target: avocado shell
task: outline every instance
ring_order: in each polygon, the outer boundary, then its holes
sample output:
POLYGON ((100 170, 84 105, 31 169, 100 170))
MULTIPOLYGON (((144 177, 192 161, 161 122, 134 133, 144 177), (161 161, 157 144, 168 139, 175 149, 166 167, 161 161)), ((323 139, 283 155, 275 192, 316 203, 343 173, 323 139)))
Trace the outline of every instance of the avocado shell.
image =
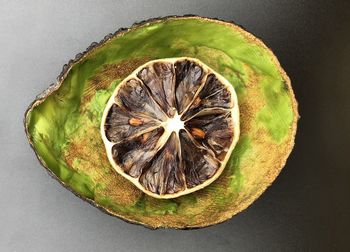
POLYGON ((165 227, 182 229, 199 228, 223 222, 246 208, 265 191, 278 175, 285 163, 293 147, 298 118, 297 105, 289 79, 272 52, 260 40, 233 23, 191 15, 192 16, 174 16, 152 19, 135 24, 129 29, 122 28, 113 34, 109 34, 100 43, 93 43, 82 53, 77 55, 64 66, 55 83, 37 97, 27 110, 24 119, 25 129, 29 142, 42 165, 46 168, 50 175, 79 197, 111 215, 119 217, 127 221, 153 228, 165 227), (99 127, 104 106, 112 92, 119 82, 139 66, 152 59, 182 56, 197 58, 221 74, 233 84, 237 93, 240 111, 241 131, 240 139, 222 175, 211 185, 194 193, 174 199, 155 199, 144 194, 128 181, 114 172, 109 163, 99 133, 99 127))

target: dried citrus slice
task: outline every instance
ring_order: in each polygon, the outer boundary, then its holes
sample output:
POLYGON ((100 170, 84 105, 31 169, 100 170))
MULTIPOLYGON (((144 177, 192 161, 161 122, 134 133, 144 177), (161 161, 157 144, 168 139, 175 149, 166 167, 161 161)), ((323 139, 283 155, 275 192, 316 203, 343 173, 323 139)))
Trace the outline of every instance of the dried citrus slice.
POLYGON ((101 124, 101 132, 109 160, 114 169, 148 195, 158 198, 173 198, 193 192, 205 187, 217 179, 222 172, 239 137, 239 114, 237 98, 234 88, 225 78, 197 59, 193 58, 182 57, 180 58, 169 58, 150 61, 139 67, 118 85, 108 102, 104 111, 101 124))

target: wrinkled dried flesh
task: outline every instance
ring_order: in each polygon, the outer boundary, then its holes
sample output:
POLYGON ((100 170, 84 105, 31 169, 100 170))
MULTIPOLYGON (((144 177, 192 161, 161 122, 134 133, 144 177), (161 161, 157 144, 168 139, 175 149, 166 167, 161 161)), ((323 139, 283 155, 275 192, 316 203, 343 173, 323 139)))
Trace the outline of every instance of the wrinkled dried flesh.
POLYGON ((228 109, 232 107, 231 100, 231 96, 229 90, 216 78, 214 74, 210 74, 207 78, 203 87, 199 93, 194 99, 191 105, 181 118, 184 120, 186 120, 197 113, 204 109, 215 108, 224 108, 228 109))
POLYGON ((184 189, 184 182, 182 165, 180 161, 180 150, 179 141, 174 131, 164 146, 157 154, 150 163, 148 168, 143 171, 140 179, 140 183, 148 190, 154 193, 161 194, 172 194, 184 189))
POLYGON ((105 124, 105 130, 107 139, 112 142, 116 143, 130 137, 135 136, 147 130, 160 124, 160 122, 148 117, 143 117, 139 115, 134 115, 128 111, 122 108, 116 104, 113 104, 107 116, 105 124))
POLYGON ((178 114, 181 114, 190 103, 201 85, 204 76, 204 72, 202 68, 193 62, 189 61, 176 62, 175 67, 176 81, 175 85, 176 93, 176 102, 178 114))
POLYGON ((217 158, 221 161, 224 159, 229 149, 231 143, 233 139, 233 130, 232 123, 233 125, 232 117, 230 112, 224 112, 220 114, 214 114, 195 117, 185 123, 185 128, 189 131, 196 141, 200 143, 204 147, 209 148, 214 151, 217 158))
POLYGON ((154 99, 163 109, 170 117, 174 116, 175 110, 175 72, 173 64, 169 63, 160 63, 160 62, 144 68, 138 73, 138 77, 148 88, 152 94, 154 99))
POLYGON ((148 90, 141 81, 135 79, 131 79, 124 84, 122 88, 120 88, 118 93, 115 98, 115 102, 120 106, 131 113, 136 114, 143 117, 149 117, 163 121, 167 119, 166 115, 156 102, 152 98, 148 90))
POLYGON ((113 145, 112 150, 112 154, 116 164, 122 168, 124 172, 135 178, 140 176, 142 171, 147 164, 154 156, 157 152, 157 144, 160 138, 164 132, 164 128, 158 128, 154 130, 143 134, 137 137, 123 141, 113 145))
POLYGON ((114 144, 112 148, 112 155, 115 162, 125 173, 138 180, 140 186, 149 192, 160 195, 172 194, 198 186, 214 176, 221 166, 233 140, 233 126, 231 112, 233 105, 231 101, 231 94, 227 87, 219 81, 215 75, 208 72, 195 62, 190 60, 181 60, 174 63, 162 61, 147 65, 137 72, 135 77, 130 79, 121 86, 107 115, 105 123, 105 131, 107 139, 114 144), (168 118, 172 118, 179 114, 186 128, 176 133, 165 130, 168 118))
POLYGON ((211 152, 195 143, 189 134, 185 130, 181 130, 180 133, 181 150, 182 162, 186 179, 186 184, 187 188, 191 188, 203 183, 214 175, 220 166, 219 161, 215 158, 211 152))

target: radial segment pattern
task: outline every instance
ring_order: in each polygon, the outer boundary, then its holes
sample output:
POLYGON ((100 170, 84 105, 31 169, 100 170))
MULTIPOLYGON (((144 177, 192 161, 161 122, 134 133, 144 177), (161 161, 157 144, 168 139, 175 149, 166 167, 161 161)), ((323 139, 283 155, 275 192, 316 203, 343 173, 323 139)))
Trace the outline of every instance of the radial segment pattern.
POLYGON ((148 195, 158 198, 174 198, 201 189, 213 182, 222 172, 239 137, 239 112, 236 94, 231 84, 223 77, 197 59, 191 58, 169 58, 151 61, 141 66, 119 84, 108 102, 104 111, 101 126, 101 133, 106 148, 108 159, 115 170, 148 195))

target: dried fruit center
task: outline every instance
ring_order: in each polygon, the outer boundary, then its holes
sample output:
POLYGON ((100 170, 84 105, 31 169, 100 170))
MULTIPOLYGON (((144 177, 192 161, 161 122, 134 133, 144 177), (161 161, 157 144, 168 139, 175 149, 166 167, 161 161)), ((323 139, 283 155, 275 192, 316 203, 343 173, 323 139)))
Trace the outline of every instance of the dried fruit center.
POLYGON ((174 198, 200 189, 210 184, 221 174, 238 139, 239 133, 239 124, 238 105, 235 92, 231 84, 223 77, 198 60, 191 58, 171 58, 151 61, 138 68, 117 87, 107 104, 103 115, 101 127, 101 134, 106 147, 108 157, 115 170, 133 183, 140 189, 151 196, 159 198, 174 198))
POLYGON ((178 133, 180 130, 184 128, 184 121, 181 120, 181 116, 176 113, 173 118, 169 118, 164 125, 165 128, 170 132, 174 132, 178 133))

